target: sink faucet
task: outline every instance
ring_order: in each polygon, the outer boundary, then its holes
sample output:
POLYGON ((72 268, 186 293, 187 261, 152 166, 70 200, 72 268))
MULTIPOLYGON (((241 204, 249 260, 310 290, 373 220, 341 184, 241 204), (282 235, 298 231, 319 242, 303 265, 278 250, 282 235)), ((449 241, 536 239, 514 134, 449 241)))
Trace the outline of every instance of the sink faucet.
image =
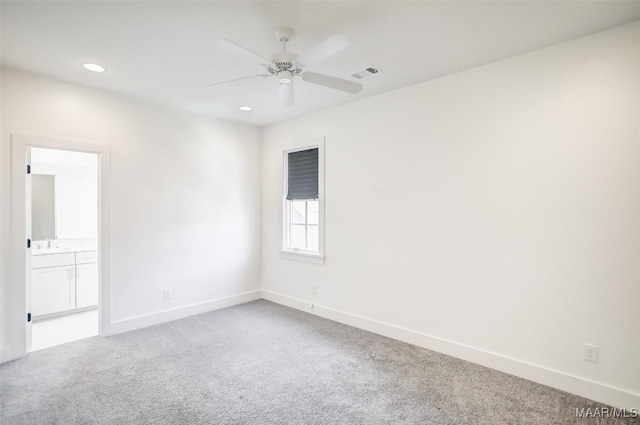
POLYGON ((52 240, 50 239, 46 239, 47 247, 47 249, 50 249, 52 246, 52 240))

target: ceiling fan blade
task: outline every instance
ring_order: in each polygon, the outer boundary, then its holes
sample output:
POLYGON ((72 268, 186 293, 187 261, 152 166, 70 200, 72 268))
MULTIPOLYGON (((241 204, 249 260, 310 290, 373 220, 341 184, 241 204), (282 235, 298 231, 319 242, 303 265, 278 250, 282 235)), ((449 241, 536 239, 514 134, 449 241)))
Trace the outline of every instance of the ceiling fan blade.
POLYGON ((212 87, 221 85, 237 81, 253 78, 259 77, 266 78, 270 76, 267 74, 258 74, 260 75, 256 75, 244 77, 239 78, 225 81, 211 84, 207 85, 207 87, 212 87))
POLYGON ((271 61, 267 58, 244 47, 228 39, 224 38, 213 38, 211 41, 218 47, 222 49, 230 52, 240 56, 259 61, 261 63, 270 63, 271 61))
POLYGON ((289 106, 293 105, 294 101, 294 96, 293 83, 279 83, 278 90, 279 99, 282 106, 289 106))
POLYGON ((306 81, 310 83, 319 85, 350 93, 355 94, 359 93, 362 89, 363 85, 359 83, 326 75, 310 72, 305 72, 302 76, 304 81, 306 81))
POLYGON ((300 55, 296 60, 297 63, 307 66, 317 63, 346 49, 351 45, 348 39, 342 35, 338 34, 330 37, 323 41, 306 52, 300 55))

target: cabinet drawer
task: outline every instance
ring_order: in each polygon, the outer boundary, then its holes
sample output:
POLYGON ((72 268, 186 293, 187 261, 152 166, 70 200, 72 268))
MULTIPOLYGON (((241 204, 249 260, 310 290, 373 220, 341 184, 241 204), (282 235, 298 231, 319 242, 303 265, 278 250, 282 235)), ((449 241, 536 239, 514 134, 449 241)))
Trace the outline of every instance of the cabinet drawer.
POLYGON ((65 253, 63 254, 55 254, 32 256, 31 261, 31 267, 34 269, 40 268, 62 266, 75 264, 75 257, 74 253, 65 253))
POLYGON ((75 262, 76 260, 76 264, 83 264, 94 263, 98 262, 98 251, 86 251, 84 252, 77 252, 75 262))

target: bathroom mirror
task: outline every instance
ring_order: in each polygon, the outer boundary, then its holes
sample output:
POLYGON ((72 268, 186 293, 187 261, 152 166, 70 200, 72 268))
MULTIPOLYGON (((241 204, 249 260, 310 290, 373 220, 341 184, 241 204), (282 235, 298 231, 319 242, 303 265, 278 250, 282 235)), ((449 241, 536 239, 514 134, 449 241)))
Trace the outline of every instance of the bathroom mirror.
POLYGON ((51 175, 44 175, 32 174, 31 183, 32 227, 32 240, 56 239, 55 218, 55 176, 51 175))

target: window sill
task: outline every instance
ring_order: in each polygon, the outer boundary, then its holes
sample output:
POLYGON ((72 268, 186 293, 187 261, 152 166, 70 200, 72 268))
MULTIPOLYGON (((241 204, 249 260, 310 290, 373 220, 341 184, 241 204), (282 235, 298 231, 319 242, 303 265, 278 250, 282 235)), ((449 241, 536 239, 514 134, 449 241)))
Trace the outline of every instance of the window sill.
POLYGON ((306 262, 316 264, 323 265, 325 261, 325 256, 320 254, 307 253, 298 251, 280 250, 280 258, 296 261, 306 262))

